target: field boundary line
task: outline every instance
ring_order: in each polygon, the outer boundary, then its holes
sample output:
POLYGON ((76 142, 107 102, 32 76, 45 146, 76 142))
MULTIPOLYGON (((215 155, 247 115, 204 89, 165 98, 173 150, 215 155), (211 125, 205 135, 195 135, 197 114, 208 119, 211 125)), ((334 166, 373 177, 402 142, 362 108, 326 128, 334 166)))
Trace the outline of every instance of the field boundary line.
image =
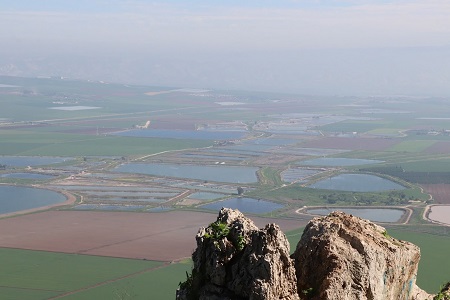
POLYGON ((128 278, 148 272, 163 268, 168 266, 172 263, 170 262, 164 262, 162 265, 154 267, 147 268, 140 271, 139 271, 122 276, 104 281, 103 282, 99 282, 95 284, 74 290, 49 298, 48 299, 48 300, 57 299, 71 295, 89 290, 95 288, 124 279, 128 278))
POLYGON ((22 287, 10 286, 0 285, 0 288, 8 288, 22 290, 40 291, 51 292, 64 292, 66 291, 56 290, 45 289, 37 288, 32 288, 22 287))

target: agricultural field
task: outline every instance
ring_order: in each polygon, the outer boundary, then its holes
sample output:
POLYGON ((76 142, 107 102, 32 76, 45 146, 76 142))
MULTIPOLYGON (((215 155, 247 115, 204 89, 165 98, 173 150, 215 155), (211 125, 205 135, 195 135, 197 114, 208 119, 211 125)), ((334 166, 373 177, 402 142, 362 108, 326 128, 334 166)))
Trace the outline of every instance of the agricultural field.
POLYGON ((421 152, 432 146, 435 142, 436 141, 430 140, 416 140, 412 141, 404 141, 400 143, 395 145, 392 149, 393 151, 398 152, 421 152))
MULTIPOLYGON (((79 292, 63 296, 67 299, 97 298, 140 299, 145 293, 145 281, 151 280, 159 299, 166 299, 164 288, 153 278, 167 278, 167 289, 174 289, 190 265, 183 260, 189 257, 195 245, 195 234, 200 226, 207 226, 215 217, 218 205, 231 202, 238 209, 246 209, 249 204, 259 208, 272 205, 273 209, 252 210, 248 213, 261 227, 272 220, 288 232, 288 238, 299 238, 300 232, 291 230, 304 226, 311 217, 295 212, 304 207, 396 208, 414 212, 408 217, 388 225, 394 229, 400 223, 417 228, 431 226, 424 212, 433 204, 450 204, 446 196, 450 179, 450 122, 446 117, 450 112, 445 99, 435 98, 332 97, 300 96, 291 94, 150 87, 57 79, 40 79, 0 76, 0 185, 45 189, 71 196, 72 201, 29 214, 19 210, 7 215, 0 215, 0 250, 25 249, 48 251, 87 258, 121 257, 133 267, 136 261, 142 263, 142 269, 121 271, 108 278, 100 276, 82 283, 52 288, 46 286, 10 285, 1 288, 2 295, 24 299, 39 297, 46 299, 75 290, 79 292), (357 188, 340 189, 346 181, 336 188, 316 185, 353 177, 357 188), (397 189, 372 189, 376 180, 392 183, 397 189), (357 179, 372 178, 372 183, 357 179)), ((436 264, 427 243, 435 243, 434 236, 420 231, 407 231, 402 228, 397 233, 424 245, 427 264, 436 264)), ((450 247, 446 242, 450 235, 446 232, 440 235, 442 249, 448 252, 450 247)), ((440 280, 447 272, 438 269, 433 280, 440 280)), ((427 289, 437 289, 440 282, 434 287, 428 284, 427 289)))
MULTIPOLYGON (((0 273, 3 285, 0 289, 3 299, 138 299, 146 299, 150 297, 164 300, 173 299, 179 282, 185 280, 186 272, 190 272, 192 263, 189 259, 171 263, 143 260, 123 259, 106 257, 25 250, 0 248, 0 258, 3 267, 0 273)), ((435 272, 440 269, 446 269, 450 266, 446 265, 447 249, 450 238, 435 234, 422 232, 417 233, 401 227, 397 228, 389 227, 389 234, 397 238, 413 242, 421 247, 422 256, 417 281, 420 286, 429 292, 436 292, 447 279, 445 272, 435 272), (442 250, 437 253, 435 247, 437 242, 442 250)), ((285 231, 293 252, 303 230, 303 226, 295 230, 285 231)))
POLYGON ((116 281, 107 283, 103 285, 81 291, 59 298, 65 300, 98 299, 128 299, 143 300, 151 298, 153 299, 170 300, 175 298, 175 292, 178 287, 179 283, 186 280, 186 272, 191 272, 192 264, 190 260, 174 263, 152 270, 120 279, 116 281))
MULTIPOLYGON (((159 299, 173 299, 179 282, 185 280, 186 272, 191 270, 190 257, 195 246, 195 236, 199 227, 206 226, 215 220, 216 214, 193 212, 175 212, 157 213, 93 212, 51 211, 20 216, 0 220, 0 261, 3 265, 0 275, 3 284, 0 290, 6 299, 80 299, 146 299, 150 296, 159 299)), ((271 219, 267 218, 253 217, 254 222, 260 227, 275 222, 287 232, 306 225, 305 221, 271 219)))
POLYGON ((434 203, 439 204, 450 204, 450 185, 448 184, 424 184, 422 185, 426 192, 432 195, 433 195, 434 203))
POLYGON ((378 151, 383 151, 388 149, 392 147, 401 141, 393 139, 370 138, 354 137, 326 137, 324 138, 315 140, 302 144, 306 148, 323 148, 327 149, 329 148, 334 149, 355 150, 378 151))
POLYGON ((450 238, 448 233, 431 232, 426 233, 416 231, 413 227, 412 229, 403 227, 394 228, 388 228, 388 233, 397 239, 406 240, 419 246, 421 251, 421 256, 417 278, 417 282, 418 286, 430 293, 435 293, 439 291, 442 285, 449 281, 448 271, 450 267, 450 263, 448 259, 448 250, 450 246, 450 238))
MULTIPOLYGON (((0 219, 0 247, 8 248, 31 249, 45 251, 128 258, 171 262, 180 260, 190 257, 195 246, 195 236, 200 226, 206 226, 215 220, 217 213, 190 211, 173 211, 157 213, 79 211, 63 211, 48 211, 7 218, 0 219)), ((262 227, 269 223, 277 222, 282 229, 288 231, 306 224, 305 221, 293 219, 279 219, 256 217, 252 217, 256 225, 262 227)))
POLYGON ((367 121, 344 121, 323 126, 320 127, 320 130, 328 132, 343 133, 363 133, 375 130, 386 125, 385 123, 374 121, 371 122, 366 120, 367 121))
POLYGON ((190 149, 194 149, 211 146, 212 142, 174 139, 145 139, 98 135, 87 135, 60 133, 44 132, 35 132, 28 130, 0 130, 0 155, 42 156, 119 156, 148 155, 171 150, 190 149))
POLYGON ((51 299, 62 295, 122 278, 156 269, 165 265, 161 262, 111 258, 72 254, 67 254, 38 251, 0 248, 0 259, 2 267, 0 274, 2 285, 0 289, 2 295, 2 299, 51 299))

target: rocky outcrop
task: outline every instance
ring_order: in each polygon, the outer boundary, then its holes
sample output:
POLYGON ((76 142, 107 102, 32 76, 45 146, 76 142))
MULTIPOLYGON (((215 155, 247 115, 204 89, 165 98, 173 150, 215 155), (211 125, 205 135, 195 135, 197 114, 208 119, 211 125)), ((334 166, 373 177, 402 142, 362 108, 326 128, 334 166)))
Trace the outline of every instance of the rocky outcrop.
POLYGON ((194 264, 192 273, 177 292, 177 299, 274 299, 357 300, 397 299, 406 300, 430 300, 434 298, 416 286, 415 282, 420 254, 419 248, 413 244, 390 237, 384 228, 368 221, 339 212, 333 212, 329 216, 314 218, 306 227, 293 255, 289 257, 289 242, 276 224, 270 224, 259 230, 252 222, 238 211, 222 208, 216 221, 205 228, 201 228, 196 236, 197 248, 192 256, 194 264))
POLYGON ((293 261, 290 257, 290 248, 286 237, 277 225, 271 223, 262 229, 258 229, 253 223, 240 212, 229 209, 222 209, 216 221, 206 228, 201 228, 196 236, 197 248, 193 255, 194 266, 190 278, 181 285, 177 295, 177 299, 231 299, 251 299, 255 300, 270 299, 298 299, 295 272, 293 261))
POLYGON ((295 263, 299 291, 305 293, 308 299, 349 299, 417 299, 420 295, 421 299, 427 299, 428 295, 415 286, 415 282, 420 256, 420 249, 413 244, 395 239, 389 236, 384 228, 369 221, 339 212, 334 212, 325 217, 314 218, 306 227, 293 256, 295 263))

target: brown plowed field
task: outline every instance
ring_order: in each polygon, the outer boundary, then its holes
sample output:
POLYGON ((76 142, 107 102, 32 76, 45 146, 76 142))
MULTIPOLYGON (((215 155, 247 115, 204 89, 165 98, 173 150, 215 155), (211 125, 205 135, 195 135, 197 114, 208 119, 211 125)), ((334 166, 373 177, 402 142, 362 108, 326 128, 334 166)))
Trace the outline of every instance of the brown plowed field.
POLYGON ((423 184, 422 186, 426 192, 432 195, 434 200, 434 203, 441 204, 450 204, 450 184, 423 184))
POLYGON ((309 141, 301 145, 306 148, 323 148, 332 149, 355 150, 359 150, 380 151, 387 150, 399 142, 394 139, 370 138, 347 138, 331 137, 327 137, 317 140, 309 141))
MULTIPOLYGON (((216 214, 196 212, 141 213, 119 212, 61 211, 47 211, 41 213, 37 213, 10 218, 0 219, 0 247, 3 247, 106 256, 166 261, 177 260, 186 257, 190 257, 196 245, 195 236, 199 227, 208 225, 216 219, 216 214)), ((276 223, 285 231, 294 229, 305 225, 305 222, 293 220, 280 220, 251 217, 258 227, 262 227, 269 223, 276 223)))

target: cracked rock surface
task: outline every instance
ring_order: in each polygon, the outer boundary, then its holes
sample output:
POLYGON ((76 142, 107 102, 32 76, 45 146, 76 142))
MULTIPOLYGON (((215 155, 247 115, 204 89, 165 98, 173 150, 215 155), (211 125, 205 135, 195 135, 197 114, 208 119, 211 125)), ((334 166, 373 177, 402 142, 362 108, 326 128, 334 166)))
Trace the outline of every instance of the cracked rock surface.
POLYGON ((254 300, 271 299, 298 299, 295 271, 293 261, 290 257, 290 247, 286 237, 277 225, 269 224, 259 230, 251 220, 247 218, 239 211, 223 208, 219 213, 216 222, 205 228, 201 228, 196 236, 197 248, 192 256, 194 264, 192 282, 188 288, 181 287, 177 294, 177 299, 250 299, 254 300), (225 224, 228 229, 224 230, 225 224))
MULTIPOLYGON (((390 237, 384 228, 369 221, 340 212, 334 212, 325 217, 318 217, 311 220, 306 227, 294 253, 290 257, 290 248, 287 238, 277 225, 269 224, 261 229, 257 228, 252 221, 236 210, 223 208, 215 221, 205 228, 200 228, 196 236, 197 247, 193 255, 193 272, 177 291, 177 299, 182 300, 190 299, 215 300, 247 299, 251 300, 274 299, 292 300, 296 299, 331 300, 384 300, 388 299, 411 300, 431 300, 434 296, 428 294, 416 286, 416 277, 420 255, 420 250, 416 245, 390 237)), ((442 293, 448 293, 448 285, 442 293)))
POLYGON ((311 220, 305 229, 293 255, 298 280, 297 285, 300 293, 306 293, 309 299, 349 299, 428 299, 429 295, 419 289, 415 283, 420 255, 420 248, 411 243, 395 239, 389 236, 384 228, 369 221, 341 212, 334 212, 325 217, 318 217, 311 220))

